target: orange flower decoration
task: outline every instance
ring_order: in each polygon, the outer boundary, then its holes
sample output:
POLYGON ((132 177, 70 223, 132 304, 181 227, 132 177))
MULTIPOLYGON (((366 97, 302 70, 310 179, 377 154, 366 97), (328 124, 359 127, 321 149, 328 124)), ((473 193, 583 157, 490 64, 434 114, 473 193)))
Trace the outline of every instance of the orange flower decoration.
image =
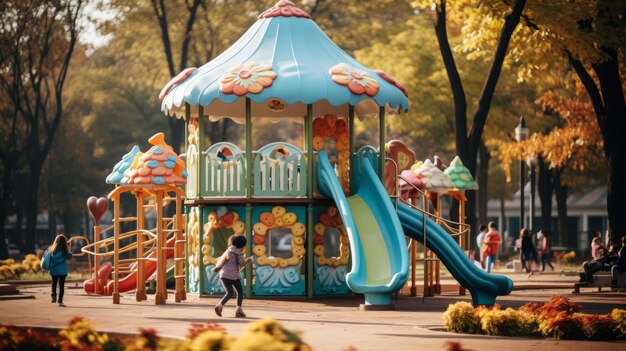
POLYGON ((379 87, 378 83, 369 73, 355 68, 345 63, 341 63, 334 66, 329 70, 332 75, 332 80, 338 84, 347 86, 352 93, 358 95, 366 93, 369 96, 373 96, 377 94, 379 87))
POLYGON ((272 67, 268 65, 262 65, 255 62, 249 62, 236 66, 230 69, 228 73, 221 77, 220 84, 221 82, 220 89, 225 94, 236 94, 237 96, 241 96, 250 93, 256 94, 262 92, 264 88, 270 87, 277 76, 277 74, 272 71, 272 67))

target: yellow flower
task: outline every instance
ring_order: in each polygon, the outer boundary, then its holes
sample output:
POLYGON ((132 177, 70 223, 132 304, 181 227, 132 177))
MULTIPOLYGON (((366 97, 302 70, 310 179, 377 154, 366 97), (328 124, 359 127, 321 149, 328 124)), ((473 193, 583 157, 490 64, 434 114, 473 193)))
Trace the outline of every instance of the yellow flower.
POLYGON ((188 351, 210 351, 227 350, 232 342, 233 338, 224 332, 215 330, 210 330, 201 333, 192 340, 188 346, 188 351))

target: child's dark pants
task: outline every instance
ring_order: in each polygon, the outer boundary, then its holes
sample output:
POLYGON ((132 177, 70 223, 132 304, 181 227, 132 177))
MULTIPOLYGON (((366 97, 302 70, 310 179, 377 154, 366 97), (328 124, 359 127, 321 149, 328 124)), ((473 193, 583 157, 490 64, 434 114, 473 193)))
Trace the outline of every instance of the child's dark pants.
POLYGON ((225 305, 231 298, 235 296, 235 291, 236 289, 237 301, 237 306, 240 307, 242 306, 243 296, 242 287, 240 279, 234 280, 222 278, 220 280, 222 285, 226 291, 225 295, 220 302, 220 304, 225 305))
POLYGON ((57 276, 52 276, 52 293, 51 295, 53 300, 56 300, 57 295, 56 293, 57 281, 59 285, 58 303, 63 303, 64 292, 64 288, 65 282, 67 275, 59 275, 57 276))

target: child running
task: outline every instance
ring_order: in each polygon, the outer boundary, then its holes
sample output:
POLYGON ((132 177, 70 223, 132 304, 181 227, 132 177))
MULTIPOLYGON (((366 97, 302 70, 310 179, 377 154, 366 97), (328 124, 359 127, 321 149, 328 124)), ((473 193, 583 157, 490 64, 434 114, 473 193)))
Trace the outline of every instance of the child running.
POLYGON ((224 305, 234 296, 236 290, 237 302, 235 317, 240 318, 245 318, 246 316, 242 309, 243 295, 240 273, 240 269, 248 263, 253 261, 252 256, 244 260, 243 253, 247 241, 245 237, 241 235, 233 235, 228 239, 229 246, 219 260, 214 271, 219 271, 219 277, 222 285, 226 292, 219 304, 215 305, 215 313, 221 317, 224 305))
POLYGON ((54 303, 58 302, 58 307, 63 307, 67 306, 63 302, 65 281, 68 273, 68 269, 66 260, 70 258, 72 255, 70 248, 70 243, 63 234, 56 235, 56 237, 52 245, 48 249, 45 254, 50 256, 50 268, 49 273, 52 278, 52 285, 51 302, 54 303), (59 285, 59 289, 58 300, 56 290, 57 284, 59 285))

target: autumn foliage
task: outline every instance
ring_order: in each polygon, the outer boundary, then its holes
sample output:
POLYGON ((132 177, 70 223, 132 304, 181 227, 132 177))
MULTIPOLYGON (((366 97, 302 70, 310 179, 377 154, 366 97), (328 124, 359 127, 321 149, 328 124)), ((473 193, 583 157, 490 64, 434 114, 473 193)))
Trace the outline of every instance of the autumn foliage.
POLYGON ((500 144, 498 154, 507 177, 507 181, 510 181, 511 165, 515 160, 525 160, 532 157, 542 156, 550 168, 570 168, 578 171, 582 171, 594 165, 594 161, 603 160, 603 141, 590 100, 577 97, 571 98, 562 97, 552 92, 546 92, 536 101, 547 114, 555 114, 559 116, 562 122, 559 126, 555 127, 546 133, 532 133, 528 139, 520 142, 514 141, 500 144))

